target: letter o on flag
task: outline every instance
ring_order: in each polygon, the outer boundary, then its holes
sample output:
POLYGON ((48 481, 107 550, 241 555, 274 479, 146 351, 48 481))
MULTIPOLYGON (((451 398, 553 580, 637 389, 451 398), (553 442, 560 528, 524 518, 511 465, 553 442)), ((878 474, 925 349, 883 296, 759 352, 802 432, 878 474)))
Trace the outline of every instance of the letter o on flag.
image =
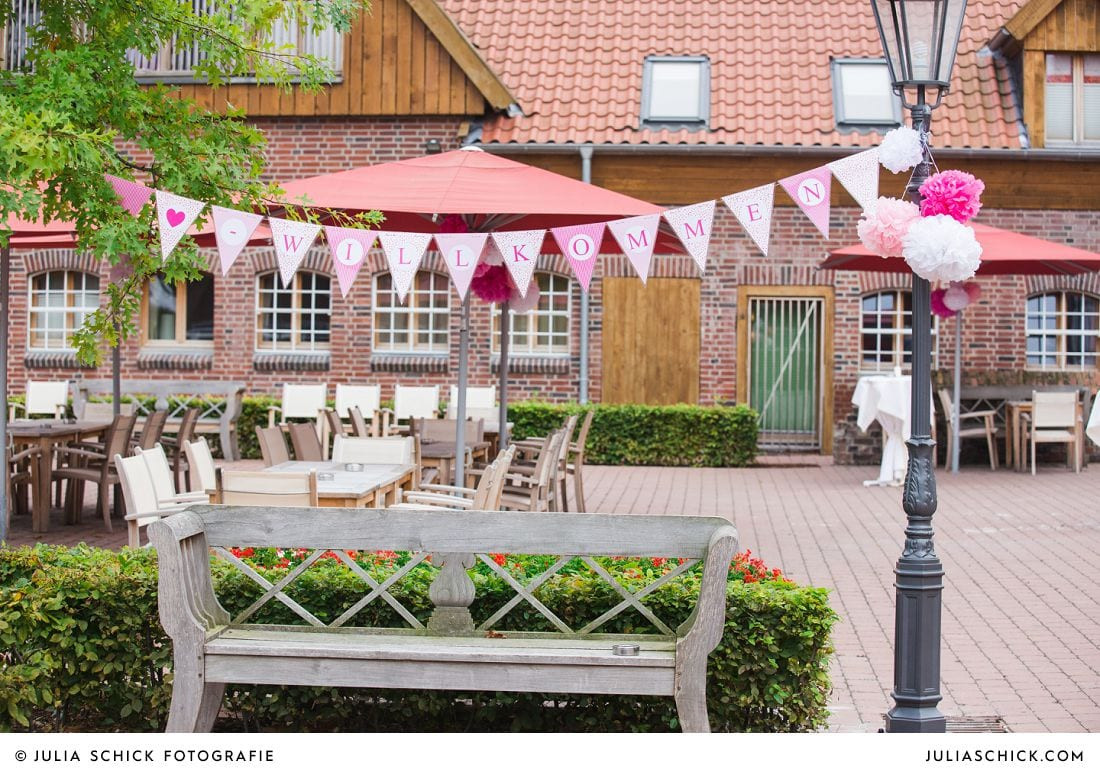
POLYGON ((360 241, 352 238, 347 238, 340 242, 335 252, 338 260, 343 266, 353 267, 357 265, 363 260, 364 254, 364 250, 360 241))
POLYGON ((567 246, 571 256, 575 260, 582 262, 586 262, 594 257, 596 251, 594 241, 591 236, 582 233, 574 235, 569 241, 567 246))

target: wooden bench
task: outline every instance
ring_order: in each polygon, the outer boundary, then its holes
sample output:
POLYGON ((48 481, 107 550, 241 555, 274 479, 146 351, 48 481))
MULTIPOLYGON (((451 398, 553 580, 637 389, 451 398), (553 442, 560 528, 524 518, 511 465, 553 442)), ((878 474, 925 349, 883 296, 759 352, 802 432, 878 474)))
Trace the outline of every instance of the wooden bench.
MULTIPOLYGON (((195 431, 197 435, 218 433, 223 456, 226 461, 240 459, 237 430, 237 423, 243 409, 243 398, 246 388, 244 384, 233 382, 181 380, 139 380, 125 379, 125 395, 150 395, 156 397, 154 409, 170 411, 166 427, 169 432, 178 430, 180 418, 192 401, 197 401, 200 411, 195 431), (175 398, 173 405, 168 398, 175 398)), ((84 404, 93 396, 109 396, 113 394, 111 380, 74 380, 73 409, 76 416, 81 416, 84 404)))
POLYGON ((160 621, 174 644, 173 692, 167 732, 209 732, 218 713, 226 683, 452 690, 476 690, 673 696, 684 732, 709 732, 705 683, 708 654, 719 644, 724 626, 728 567, 737 548, 737 532, 726 520, 716 517, 399 510, 379 511, 198 505, 148 526, 150 538, 158 553, 160 621), (619 604, 575 631, 534 596, 535 589, 576 557, 623 597, 619 604), (355 604, 327 625, 282 592, 329 549, 371 589, 355 604), (642 602, 648 594, 703 561, 698 603, 689 618, 674 630, 642 602), (219 604, 212 589, 210 550, 236 566, 265 590, 258 600, 234 618, 219 604), (675 556, 686 560, 640 590, 626 590, 593 556, 675 556), (230 553, 231 547, 307 547, 310 555, 274 586, 230 553), (387 588, 429 557, 439 571, 428 592, 434 608, 426 626, 388 592, 387 588), (476 589, 466 570, 480 560, 517 593, 509 602, 476 626, 469 611, 476 589), (345 550, 409 550, 411 558, 381 583, 352 561, 345 550), (550 569, 524 585, 492 560, 488 552, 558 556, 550 569), (556 627, 557 633, 496 633, 494 626, 524 600, 556 627), (372 600, 388 603, 409 624, 409 628, 367 629, 343 625, 372 600), (643 615, 661 635, 600 634, 596 630, 627 608, 643 615), (249 625, 255 611, 275 598, 304 619, 300 626, 249 625), (638 644, 638 654, 615 654, 618 644, 638 644))

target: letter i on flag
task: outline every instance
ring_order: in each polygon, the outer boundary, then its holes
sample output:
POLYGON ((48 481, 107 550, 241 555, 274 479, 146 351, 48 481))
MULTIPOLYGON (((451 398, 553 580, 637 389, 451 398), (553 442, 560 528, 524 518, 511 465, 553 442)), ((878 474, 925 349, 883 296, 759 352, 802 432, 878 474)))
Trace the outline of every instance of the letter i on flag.
POLYGON ((283 287, 289 287, 294 275, 321 229, 321 225, 268 217, 283 287))
POLYGON ((378 238, 389 266, 394 290, 400 303, 404 303, 424 255, 432 238, 430 234, 411 232, 397 232, 379 231, 378 238))
POLYGON ((455 288, 461 299, 465 299, 480 257, 489 236, 487 233, 447 233, 434 235, 437 246, 441 252, 455 288))
POLYGON ((156 201, 162 259, 167 259, 171 253, 206 206, 204 202, 180 196, 156 189, 156 201))
POLYGON ((534 230, 494 232, 492 238, 514 283, 519 290, 521 297, 525 297, 530 286, 537 258, 541 251, 546 232, 545 229, 534 230))
POLYGON ((142 184, 124 179, 111 175, 104 175, 119 198, 122 206, 132 215, 137 216, 145 204, 153 196, 153 189, 142 184))
POLYGON ((826 165, 812 170, 780 180, 779 183, 787 192, 803 212, 819 230, 825 238, 829 238, 829 227, 831 175, 826 165))
POLYGON ((722 200, 733 213, 765 257, 768 255, 771 223, 774 199, 774 182, 762 186, 726 196, 722 200))
POLYGON ((715 205, 714 200, 665 211, 664 217, 698 266, 701 273, 705 272, 715 205))
POLYGON ((596 256, 600 251, 606 223, 602 222, 584 225, 562 227, 550 229, 562 253, 568 260, 584 292, 587 294, 594 269, 596 256))
POLYGON ((215 238, 219 255, 223 276, 227 273, 263 219, 262 215, 225 208, 216 205, 211 207, 215 231, 215 238))
POLYGON ((627 256, 644 285, 647 281, 651 265, 661 214, 653 214, 612 221, 607 224, 607 228, 611 231, 623 252, 627 256))
POLYGON ((325 226, 326 239, 330 247, 336 274, 342 297, 346 298, 365 260, 366 255, 373 246, 376 238, 376 232, 367 230, 332 226, 325 226))

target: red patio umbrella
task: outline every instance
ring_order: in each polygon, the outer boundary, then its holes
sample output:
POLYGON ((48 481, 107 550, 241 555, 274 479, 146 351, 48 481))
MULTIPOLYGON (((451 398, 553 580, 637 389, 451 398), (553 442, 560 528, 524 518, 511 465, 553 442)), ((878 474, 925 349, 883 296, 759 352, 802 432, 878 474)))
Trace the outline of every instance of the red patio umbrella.
MULTIPOLYGON (((979 223, 970 223, 982 248, 981 264, 977 272, 979 276, 1002 275, 1038 275, 1042 274, 1073 275, 1100 270, 1100 254, 979 223)), ((908 272, 908 266, 901 257, 883 258, 869 251, 860 243, 830 251, 828 258, 819 267, 823 269, 888 272, 908 272)), ((953 411, 955 419, 952 423, 953 443, 952 469, 957 473, 959 452, 958 419, 960 408, 961 364, 961 334, 962 312, 958 312, 955 343, 953 411)))

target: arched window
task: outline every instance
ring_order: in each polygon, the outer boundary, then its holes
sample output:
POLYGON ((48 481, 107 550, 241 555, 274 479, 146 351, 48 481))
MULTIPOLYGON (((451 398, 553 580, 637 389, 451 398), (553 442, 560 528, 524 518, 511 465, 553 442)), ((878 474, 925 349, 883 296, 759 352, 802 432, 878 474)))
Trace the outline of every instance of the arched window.
POLYGON ((32 350, 53 351, 72 351, 70 340, 74 332, 82 326, 86 316, 98 309, 100 280, 97 275, 75 270, 55 270, 33 275, 30 280, 29 303, 28 348, 32 350))
POLYGON ((422 271, 417 274, 405 304, 401 304, 393 287, 392 277, 388 272, 374 275, 372 293, 373 323, 373 350, 377 352, 405 354, 446 354, 449 350, 450 283, 445 275, 432 272, 422 271))
MULTIPOLYGON (((570 354, 571 284, 568 277, 549 273, 536 273, 534 277, 540 287, 540 296, 537 309, 521 314, 511 313, 509 354, 519 356, 547 356, 566 355, 570 354)), ((495 305, 493 315, 493 352, 500 352, 500 307, 495 305)))
MULTIPOLYGON (((861 300, 860 342, 860 370, 866 372, 887 371, 899 366, 908 371, 912 361, 912 296, 909 290, 888 290, 864 295, 861 300)), ((934 353, 936 328, 933 319, 932 332, 934 353)))
POLYGON ((310 271, 297 271, 289 287, 283 287, 277 272, 273 271, 258 275, 256 281, 256 351, 312 352, 329 350, 330 345, 332 281, 329 275, 310 271))
POLYGON ((1081 292, 1058 291, 1029 296, 1027 300, 1026 323, 1026 341, 1027 363, 1029 368, 1060 370, 1083 370, 1096 368, 1098 336, 1100 336, 1100 298, 1081 292))

